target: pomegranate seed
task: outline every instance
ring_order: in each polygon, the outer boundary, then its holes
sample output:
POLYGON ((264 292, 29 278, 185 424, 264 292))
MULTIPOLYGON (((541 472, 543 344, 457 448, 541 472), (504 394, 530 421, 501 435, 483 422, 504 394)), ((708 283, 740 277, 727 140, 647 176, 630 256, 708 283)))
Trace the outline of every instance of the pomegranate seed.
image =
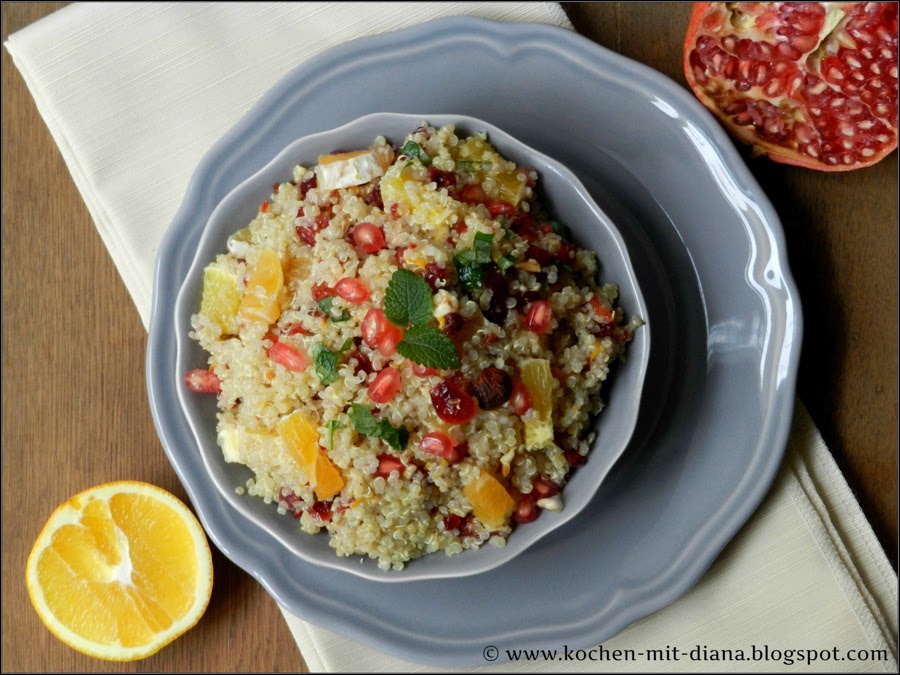
POLYGON ((532 481, 533 488, 533 492, 539 500, 540 499, 551 497, 560 493, 560 487, 554 482, 544 478, 537 478, 532 481))
POLYGON ((468 449, 468 444, 464 443, 454 446, 453 441, 446 435, 440 432, 432 432, 423 436, 418 447, 422 452, 445 459, 449 464, 453 464, 457 463, 463 459, 467 453, 468 449))
POLYGON ((343 278, 337 282, 334 289, 337 295, 352 304, 357 305, 361 304, 367 300, 369 296, 369 289, 363 282, 355 278, 343 278))
POLYGON ((490 201, 485 204, 492 219, 502 215, 510 215, 515 213, 515 206, 511 203, 500 201, 490 201))
POLYGON ((269 205, 268 201, 263 201, 260 206, 260 212, 265 213, 269 212, 268 211, 269 205))
POLYGON ((525 327, 529 330, 538 334, 545 334, 549 328, 552 317, 552 308, 549 302, 544 300, 539 300, 532 303, 528 308, 525 320, 525 327))
POLYGON ((292 372, 302 372, 309 366, 309 360, 307 356, 295 348, 276 340, 268 352, 268 357, 273 361, 281 365, 292 372))
POLYGON ((590 306, 602 323, 607 324, 614 320, 614 315, 610 310, 603 307, 598 298, 593 296, 590 301, 590 306))
POLYGON ((450 377, 441 381, 430 390, 430 394, 433 405, 438 415, 443 421, 453 424, 463 424, 473 418, 477 412, 477 404, 475 399, 469 395, 450 377))
POLYGON ((521 524, 531 523, 537 519, 539 515, 539 511, 536 504, 536 500, 533 493, 523 495, 514 512, 513 517, 516 523, 521 524))
POLYGON ((390 214, 393 219, 400 219, 401 215, 399 207, 399 204, 395 203, 391 205, 390 214))
POLYGON ((478 184, 470 184, 462 187, 458 193, 457 198, 460 201, 472 204, 482 203, 486 201, 487 197, 483 188, 478 184))
POLYGON ((463 517, 455 514, 449 514, 443 518, 445 531, 449 531, 456 530, 460 528, 464 521, 463 517))
POLYGON ((381 250, 385 247, 385 238, 382 229, 371 223, 365 222, 356 226, 352 233, 352 238, 355 246, 368 254, 374 254, 381 250))
POLYGON ((309 508, 309 513, 317 520, 321 522, 327 522, 331 520, 332 516, 331 502, 317 501, 309 508))
POLYGON ((397 351, 397 345, 404 339, 404 330, 388 321, 384 333, 378 345, 378 350, 383 356, 388 357, 393 356, 397 351))
POLYGON ((185 384, 190 391, 198 393, 215 393, 217 394, 221 392, 221 382, 218 377, 212 371, 204 369, 192 369, 187 372, 184 379, 185 384))
POLYGON ((393 368, 389 367, 382 370, 368 387, 367 392, 369 399, 378 404, 384 404, 389 402, 395 397, 399 390, 401 385, 401 376, 399 372, 393 368))
POLYGON ((444 287, 447 277, 447 269, 439 265, 433 261, 431 261, 426 264, 424 278, 434 292, 444 287))
POLYGON ((401 460, 397 457, 389 454, 382 454, 378 456, 379 465, 376 471, 376 475, 386 478, 394 471, 398 471, 402 477, 405 469, 405 466, 401 460))
POLYGON ((412 373, 418 377, 428 377, 435 374, 436 370, 432 368, 419 364, 415 362, 410 362, 412 373))
POLYGON ((521 417, 529 410, 533 407, 533 400, 528 388, 519 380, 513 382, 512 387, 512 392, 509 399, 510 407, 513 413, 521 417))
POLYGON ((335 290, 323 283, 317 283, 312 286, 311 294, 313 301, 318 302, 327 297, 333 297, 335 294, 335 290))
POLYGON ((307 336, 313 334, 301 325, 303 324, 296 323, 293 324, 284 331, 284 334, 289 336, 296 335, 303 335, 307 336))
POLYGON ((402 267, 404 264, 404 257, 406 249, 415 249, 417 244, 409 244, 397 248, 395 253, 397 265, 402 267))
POLYGON ((377 308, 371 308, 366 314, 360 326, 363 340, 369 347, 377 347, 381 341, 388 327, 388 321, 383 311, 377 308))

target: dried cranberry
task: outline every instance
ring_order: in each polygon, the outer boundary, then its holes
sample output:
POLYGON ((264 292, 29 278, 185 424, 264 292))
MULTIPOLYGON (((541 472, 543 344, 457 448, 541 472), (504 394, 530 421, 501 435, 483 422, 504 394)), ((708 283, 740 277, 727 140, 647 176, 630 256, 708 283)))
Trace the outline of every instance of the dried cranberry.
POLYGON ((310 178, 304 180, 299 184, 298 189, 298 195, 300 200, 304 200, 309 190, 317 187, 317 178, 314 173, 310 178))
POLYGON ((435 292, 445 286, 447 277, 447 269, 439 265, 435 261, 431 261, 426 264, 425 271, 425 280, 435 292))
POLYGON ((509 309, 507 305, 507 301, 509 297, 509 291, 506 279, 503 274, 496 265, 491 264, 484 270, 482 283, 483 287, 491 291, 491 298, 488 307, 483 310, 483 314, 485 318, 494 323, 502 326, 505 322, 509 309))
POLYGON ((444 318, 444 324, 442 329, 443 333, 452 338, 457 334, 458 334, 465 324, 465 320, 460 313, 452 312, 454 313, 447 314, 444 318))
POLYGON ((365 202, 369 205, 377 208, 383 211, 384 209, 384 205, 381 192, 380 183, 380 178, 371 187, 365 198, 365 202))
POLYGON ((360 351, 354 351, 349 354, 348 360, 356 359, 357 363, 355 370, 355 374, 362 372, 368 375, 375 371, 370 359, 367 355, 360 351))
POLYGON ((486 203, 487 210, 493 219, 503 215, 510 215, 515 213, 515 206, 510 203, 502 201, 490 201, 486 203))
POLYGON ((444 523, 445 531, 450 531, 458 529, 462 525, 463 521, 463 517, 455 514, 449 514, 442 519, 444 523))
POLYGON ((587 458, 574 450, 571 450, 564 453, 564 457, 570 466, 571 467, 578 467, 583 465, 587 460, 587 458))
POLYGON ((430 396, 436 412, 443 421, 453 424, 463 424, 473 418, 477 412, 477 400, 468 394, 450 377, 440 382, 431 389, 430 396))
POLYGON ((503 371, 495 367, 488 367, 481 372, 471 385, 471 390, 478 401, 480 407, 485 410, 492 410, 500 407, 509 399, 512 389, 511 377, 503 371))
POLYGON ((451 187, 457 184, 457 180, 456 175, 451 172, 440 171, 435 166, 429 166, 428 171, 428 178, 430 182, 435 182, 438 188, 445 187, 451 187))
POLYGON ((598 338, 603 338, 612 335, 615 329, 615 324, 610 322, 611 323, 600 324, 596 324, 594 328, 595 334, 598 338))
POLYGON ((316 233, 311 228, 304 226, 297 226, 296 229, 297 234, 301 241, 312 247, 316 245, 316 233))

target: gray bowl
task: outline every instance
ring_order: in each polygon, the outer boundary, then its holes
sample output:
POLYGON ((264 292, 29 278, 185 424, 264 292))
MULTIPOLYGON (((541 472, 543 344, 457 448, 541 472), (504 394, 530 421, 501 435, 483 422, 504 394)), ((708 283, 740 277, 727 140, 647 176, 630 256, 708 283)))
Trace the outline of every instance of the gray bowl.
POLYGON ((199 310, 204 267, 225 249, 228 236, 251 221, 257 214, 259 203, 271 193, 271 184, 289 179, 296 164, 312 166, 318 156, 339 148, 366 148, 380 135, 397 144, 424 121, 436 127, 452 123, 465 135, 484 131, 501 154, 521 165, 533 166, 539 173, 540 198, 556 220, 570 227, 573 240, 597 253, 601 264, 600 281, 619 284, 619 302, 627 316, 638 315, 648 323, 637 330, 624 362, 616 365, 603 390, 607 407, 592 421, 596 436, 588 462, 575 472, 563 491, 565 507, 559 512, 544 511, 536 522, 516 528, 503 548, 487 545, 452 556, 439 552, 412 561, 401 571, 383 571, 374 560, 363 557, 339 557, 328 544, 327 534, 313 535, 302 532, 293 516, 278 513, 275 505, 249 495, 238 495, 234 488, 244 485, 253 473, 243 465, 226 463, 216 439, 216 398, 192 393, 184 387, 178 387, 178 398, 200 450, 205 467, 217 489, 232 508, 274 536, 278 542, 303 561, 383 582, 402 582, 466 576, 484 572, 508 562, 549 533, 576 517, 591 500, 607 473, 626 448, 634 432, 650 351, 651 321, 622 237, 574 174, 557 161, 533 149, 491 124, 468 116, 441 114, 421 115, 376 112, 334 129, 295 140, 259 171, 232 190, 215 209, 205 227, 196 254, 176 302, 177 373, 206 365, 206 352, 189 336, 191 315, 199 310))

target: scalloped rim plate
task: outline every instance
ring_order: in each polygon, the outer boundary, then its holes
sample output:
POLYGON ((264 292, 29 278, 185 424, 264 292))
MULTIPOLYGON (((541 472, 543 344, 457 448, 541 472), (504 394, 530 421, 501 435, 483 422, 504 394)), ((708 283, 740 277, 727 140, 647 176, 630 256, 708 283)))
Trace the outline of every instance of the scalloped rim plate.
POLYGON ((160 439, 210 537, 226 555, 260 581, 279 603, 298 616, 404 659, 445 666, 484 665, 483 648, 587 648, 679 598, 696 582, 763 499, 780 465, 791 423, 801 334, 799 299, 787 265, 783 233, 774 210, 721 128, 692 95, 659 73, 563 29, 545 25, 499 23, 473 18, 450 18, 351 42, 322 54, 288 73, 208 154, 199 165, 158 255, 147 360, 148 396, 160 439), (424 109, 471 115, 492 124, 572 169, 623 235, 653 323, 653 342, 636 434, 583 513, 504 565, 472 577, 384 585, 301 561, 224 500, 208 476, 189 425, 178 403, 174 302, 192 262, 204 224, 225 195, 295 139, 379 110, 416 113, 424 109))

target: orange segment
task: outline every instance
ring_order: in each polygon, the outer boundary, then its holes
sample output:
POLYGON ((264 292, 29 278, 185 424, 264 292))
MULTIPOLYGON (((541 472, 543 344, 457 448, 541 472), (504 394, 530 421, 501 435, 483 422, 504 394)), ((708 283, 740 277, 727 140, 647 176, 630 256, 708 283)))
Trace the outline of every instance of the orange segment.
POLYGON ((464 487, 464 493, 472 505, 474 515, 489 528, 501 528, 506 526, 515 507, 515 502, 501 483, 489 473, 482 469, 479 476, 464 487))
POLYGON ((317 498, 321 500, 327 500, 339 494, 344 485, 344 481, 340 472, 337 467, 333 464, 325 451, 320 449, 318 460, 316 466, 316 480, 315 493, 317 498))
POLYGON ((269 249, 263 249, 260 253, 259 257, 247 280, 246 288, 241 299, 238 311, 238 317, 243 320, 255 323, 273 324, 280 315, 279 297, 284 284, 284 278, 280 258, 276 252, 269 249))
POLYGON ((237 285, 237 280, 234 275, 214 265, 210 265, 204 271, 202 296, 200 313, 216 322, 226 334, 236 332, 235 318, 238 312, 241 301, 241 295, 237 285))
POLYGON ((553 377, 548 359, 529 358, 521 361, 519 365, 522 382, 527 388, 532 397, 533 411, 529 411, 524 418, 525 432, 525 448, 530 449, 538 449, 544 447, 554 439, 552 414, 553 408, 553 377))
POLYGON ((307 418, 305 412, 298 410, 282 418, 278 424, 278 432, 288 450, 297 462, 301 470, 313 488, 318 499, 328 499, 338 494, 343 487, 344 481, 338 468, 334 466, 327 454, 320 447, 316 424, 307 418))
POLYGON ((37 540, 26 565, 26 583, 31 601, 43 623, 61 640, 82 653, 108 660, 127 661, 148 657, 195 625, 207 607, 212 587, 212 559, 202 528, 188 508, 171 494, 147 483, 123 481, 94 487, 64 502, 51 516, 37 540))

